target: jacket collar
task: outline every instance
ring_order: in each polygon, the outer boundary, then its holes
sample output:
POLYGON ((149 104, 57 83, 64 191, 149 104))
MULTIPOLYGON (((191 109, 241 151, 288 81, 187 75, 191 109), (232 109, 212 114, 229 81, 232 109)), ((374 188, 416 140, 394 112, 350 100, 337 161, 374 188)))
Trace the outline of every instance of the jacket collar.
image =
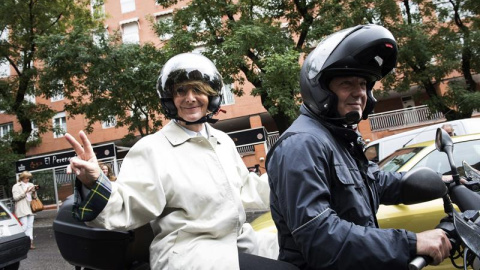
MULTIPOLYGON (((162 128, 161 131, 165 136, 168 141, 173 145, 171 146, 177 146, 182 144, 189 140, 196 141, 205 140, 205 137, 190 137, 179 125, 179 124, 174 121, 170 121, 167 125, 162 128)), ((213 146, 220 143, 215 135, 216 134, 216 130, 212 128, 209 124, 205 124, 205 128, 207 129, 207 134, 211 134, 209 140, 213 146)))
POLYGON ((350 128, 344 127, 343 125, 339 125, 330 122, 325 119, 318 116, 313 113, 304 105, 302 105, 300 109, 300 112, 305 115, 318 121, 324 126, 336 137, 348 143, 353 143, 355 144, 360 142, 361 136, 357 131, 350 128))

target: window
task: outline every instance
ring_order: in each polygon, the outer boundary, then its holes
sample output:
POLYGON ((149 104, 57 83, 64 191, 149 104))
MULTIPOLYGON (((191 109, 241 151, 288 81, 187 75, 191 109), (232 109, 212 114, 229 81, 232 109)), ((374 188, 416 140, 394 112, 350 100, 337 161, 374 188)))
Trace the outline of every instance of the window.
POLYGON ((93 40, 95 45, 100 46, 101 44, 101 40, 104 39, 104 40, 108 40, 109 37, 108 26, 106 26, 103 32, 98 32, 93 34, 93 40))
POLYGON ((192 18, 192 25, 187 26, 187 31, 190 32, 196 31, 197 32, 203 32, 207 30, 207 25, 205 20, 200 21, 196 18, 192 18))
POLYGON ((135 6, 135 0, 120 0, 121 8, 122 13, 126 13, 128 12, 135 11, 136 7, 135 6))
POLYGON ((65 112, 63 112, 56 114, 57 115, 53 118, 54 138, 59 138, 64 136, 64 135, 67 131, 66 117, 65 112))
POLYGON ((410 148, 400 149, 396 151, 392 154, 384 159, 380 161, 379 166, 383 171, 394 172, 396 171, 405 164, 424 148, 422 147, 418 147, 416 148, 410 148))
POLYGON ((91 0, 90 3, 91 9, 91 13, 94 18, 101 18, 105 17, 105 10, 104 1, 100 0, 91 0))
POLYGON ((120 23, 122 26, 122 39, 123 43, 139 43, 139 31, 138 24, 137 20, 133 21, 129 20, 129 22, 120 23))
POLYGON ((24 101, 28 102, 29 103, 35 104, 36 102, 36 96, 33 94, 26 94, 24 97, 24 101))
POLYGON ((28 141, 33 141, 37 139, 38 139, 39 136, 38 132, 38 128, 32 120, 31 124, 32 130, 28 139, 28 141))
POLYGON ((59 101, 64 99, 64 97, 63 93, 59 93, 61 94, 57 94, 51 97, 51 102, 54 102, 59 101))
POLYGON ((10 75, 10 65, 6 58, 4 58, 0 60, 0 78, 5 77, 9 77, 10 75))
MULTIPOLYGON (((1 58, 0 61, 0 77, 6 77, 10 76, 10 65, 6 58, 1 58)), ((0 32, 0 43, 6 41, 8 41, 8 28, 3 28, 5 29, 0 32)))
POLYGON ((115 127, 117 123, 116 118, 115 116, 109 116, 107 121, 102 121, 102 128, 104 129, 108 128, 115 127))
MULTIPOLYGON (((161 28, 167 28, 167 26, 171 25, 173 20, 172 15, 173 10, 169 10, 167 11, 156 13, 154 14, 157 24, 162 25, 166 26, 161 28)), ((159 38, 162 40, 168 40, 172 38, 173 34, 169 33, 168 33, 161 35, 159 38)))
POLYGON ((58 93, 57 93, 52 96, 51 98, 51 102, 54 102, 59 101, 64 99, 63 90, 64 86, 63 81, 57 81, 58 82, 54 85, 51 85, 56 89, 60 89, 63 91, 58 93))
POLYGON ((13 131, 13 123, 7 123, 5 124, 1 124, 0 127, 0 138, 2 138, 6 136, 12 129, 13 131))
MULTIPOLYGON (((454 162, 460 175, 464 176, 462 164, 463 160, 474 167, 474 168, 479 169, 480 163, 480 144, 479 140, 470 140, 472 141, 458 142, 454 144, 453 153, 454 162)), ((447 156, 443 153, 436 150, 433 150, 419 161, 412 169, 420 167, 428 167, 432 169, 436 172, 440 174, 450 174, 451 168, 447 156)))
POLYGON ((227 84, 229 85, 224 85, 222 92, 223 97, 221 105, 230 105, 235 103, 234 96, 233 92, 232 94, 233 84, 227 84))
POLYGON ((147 118, 146 117, 145 113, 148 113, 148 110, 146 106, 142 106, 141 108, 138 107, 134 104, 132 104, 131 116, 133 117, 138 116, 139 118, 143 120, 147 118))
MULTIPOLYGON (((17 66, 20 72, 23 72, 24 67, 23 64, 24 60, 22 60, 26 57, 24 52, 22 52, 24 51, 20 52, 20 56, 17 63, 17 66)), ((34 64, 33 66, 33 60, 31 60, 28 65, 27 68, 29 69, 33 68, 34 64)))

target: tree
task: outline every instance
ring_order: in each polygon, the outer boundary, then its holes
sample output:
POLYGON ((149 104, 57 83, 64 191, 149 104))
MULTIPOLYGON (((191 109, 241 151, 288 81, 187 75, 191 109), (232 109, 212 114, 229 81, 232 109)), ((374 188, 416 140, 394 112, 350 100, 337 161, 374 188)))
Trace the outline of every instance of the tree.
POLYGON ((50 120, 55 113, 52 109, 45 105, 31 102, 29 97, 41 96, 49 98, 61 92, 57 89, 48 89, 35 83, 45 74, 42 65, 43 60, 39 55, 44 49, 42 41, 60 33, 67 35, 73 29, 82 29, 84 35, 91 35, 90 30, 98 26, 92 18, 88 5, 91 1, 83 0, 74 1, 66 0, 38 0, 24 1, 6 0, 0 2, 0 29, 3 37, 0 41, 0 61, 9 64, 15 72, 10 77, 2 79, 0 86, 0 109, 7 114, 15 116, 21 128, 12 132, 9 143, 13 154, 25 155, 30 144, 39 143, 39 135, 54 128, 50 125, 50 120), (36 126, 37 132, 32 135, 32 124, 36 126))
POLYGON ((15 174, 15 162, 23 156, 13 153, 8 140, 0 140, 0 153, 2 153, 2 157, 0 159, 0 188, 3 186, 6 192, 10 192, 13 185, 16 181, 15 174))
MULTIPOLYGON (((215 60, 227 81, 238 81, 242 87, 248 80, 256 89, 251 94, 260 96, 263 105, 273 117, 280 131, 284 131, 295 117, 300 102, 298 81, 299 65, 305 55, 315 47, 319 40, 337 30, 359 24, 372 23, 383 25, 392 31, 399 44, 399 62, 395 75, 389 75, 384 84, 384 90, 407 91, 414 85, 424 88, 432 100, 431 104, 432 110, 439 110, 445 113, 455 108, 449 107, 442 101, 435 106, 433 101, 438 97, 436 85, 455 71, 464 71, 478 72, 478 6, 474 0, 462 1, 415 1, 375 0, 353 1, 312 1, 288 0, 210 1, 208 5, 199 0, 192 0, 186 8, 177 10, 171 21, 162 21, 156 24, 156 30, 159 35, 174 34, 166 44, 167 48, 179 52, 192 50, 195 44, 200 44, 205 47, 205 54, 215 60), (452 18, 451 22, 457 24, 457 17, 465 19, 461 26, 471 30, 445 23, 446 14, 452 18), (463 54, 462 59, 470 59, 472 65, 461 64, 459 56, 463 54), (468 31, 469 42, 462 43, 468 31), (446 10, 446 4, 453 7, 446 10)), ((157 0, 158 4, 167 7, 176 4, 177 0, 157 0)), ((451 112, 447 117, 465 117, 451 112)), ((235 90, 238 95, 244 94, 241 87, 235 90)), ((473 86, 467 75, 468 87, 473 86)))
POLYGON ((400 48, 399 55, 399 63, 396 70, 397 78, 390 78, 385 87, 401 92, 410 90, 413 85, 425 90, 430 99, 427 103, 432 112, 439 111, 443 113, 448 120, 460 119, 470 117, 474 109, 480 108, 478 101, 475 82, 472 74, 479 71, 478 59, 479 53, 478 49, 479 39, 479 14, 478 5, 470 1, 411 1, 405 0, 400 4, 402 20, 391 21, 387 25, 397 39, 400 48), (437 91, 437 85, 450 77, 455 71, 459 72, 463 78, 455 78, 450 81, 448 90, 444 96, 437 91))
POLYGON ((81 34, 59 35, 48 40, 50 50, 45 51, 45 63, 48 76, 43 76, 39 83, 46 86, 61 79, 64 93, 69 101, 65 108, 72 116, 83 114, 89 120, 85 131, 92 132, 92 124, 98 121, 115 121, 117 126, 127 126, 129 131, 125 139, 130 140, 135 138, 135 131, 143 136, 153 133, 162 125, 160 105, 160 100, 155 89, 156 81, 161 67, 165 61, 165 54, 152 44, 121 44, 118 34, 109 38, 99 32, 95 41, 81 34), (57 51, 68 52, 59 54, 57 51))

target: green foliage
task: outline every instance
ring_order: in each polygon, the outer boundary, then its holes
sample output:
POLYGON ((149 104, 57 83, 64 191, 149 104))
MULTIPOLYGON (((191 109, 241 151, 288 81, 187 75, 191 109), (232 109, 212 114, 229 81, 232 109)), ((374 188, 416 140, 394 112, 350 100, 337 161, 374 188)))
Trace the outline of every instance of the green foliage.
MULTIPOLYGON (((215 60, 227 82, 237 81, 238 87, 234 93, 243 94, 243 86, 248 81, 256 88, 251 94, 261 96, 263 105, 274 117, 281 133, 288 126, 298 109, 298 73, 293 76, 285 76, 285 70, 271 63, 268 59, 280 61, 279 66, 287 63, 292 49, 302 56, 311 51, 321 39, 337 30, 359 24, 372 23, 383 25, 393 32, 399 46, 399 59, 395 74, 387 76, 383 82, 385 90, 392 90, 400 92, 409 91, 413 85, 425 90, 431 99, 437 97, 436 85, 450 76, 455 71, 461 72, 467 82, 465 86, 470 93, 474 92, 471 74, 478 73, 480 65, 480 24, 478 3, 474 0, 452 1, 411 1, 379 0, 345 1, 324 0, 320 1, 280 0, 256 1, 210 1, 207 6, 204 1, 192 0, 189 6, 175 11, 172 23, 162 23, 154 26, 158 34, 173 34, 173 38, 166 42, 167 48, 175 53, 193 50, 195 44, 201 44, 205 49, 205 54, 215 60), (288 106, 289 102, 296 105, 288 106)), ((439 99, 431 109, 447 112, 456 109, 439 99)), ((174 5, 177 1, 157 0, 158 4, 167 7, 174 5)), ((452 104, 458 104, 462 100, 455 100, 452 104)), ((451 97, 460 98, 456 94, 451 97)), ((451 114, 457 116, 465 114, 451 114)))
POLYGON ((465 101, 477 95, 472 75, 479 73, 479 56, 478 46, 480 41, 479 14, 478 4, 474 5, 472 1, 402 1, 402 20, 393 21, 388 25, 396 38, 399 46, 399 57, 396 72, 397 77, 388 79, 384 83, 387 89, 394 89, 399 92, 409 91, 413 85, 425 90, 430 99, 428 103, 431 110, 443 112, 448 120, 471 117, 472 108, 479 105, 465 101), (452 76, 455 71, 463 74, 461 80, 450 83, 445 96, 438 96, 437 85, 452 76))
POLYGON ((63 92, 70 102, 64 106, 72 115, 84 114, 88 120, 86 130, 91 132, 93 124, 98 121, 109 121, 115 117, 117 127, 127 126, 129 131, 128 137, 131 138, 135 132, 139 132, 142 137, 157 131, 162 124, 160 113, 160 102, 155 87, 158 73, 166 59, 162 51, 158 49, 152 44, 122 44, 116 41, 116 35, 110 39, 100 38, 95 41, 82 35, 60 35, 54 39, 43 40, 52 49, 44 51, 47 75, 41 78, 39 84, 46 89, 55 89, 51 82, 61 77, 63 92))
POLYGON ((90 30, 100 25, 93 20, 88 6, 90 1, 84 0, 74 1, 66 0, 57 0, 19 1, 8 0, 0 2, 0 29, 5 38, 0 40, 0 61, 7 61, 17 74, 2 81, 0 85, 0 107, 6 114, 15 115, 21 127, 11 135, 10 145, 12 152, 20 154, 25 154, 29 146, 38 144, 38 139, 29 141, 32 131, 32 122, 38 130, 36 136, 52 129, 51 124, 51 119, 56 112, 46 105, 27 102, 28 97, 41 96, 48 98, 62 90, 57 87, 47 89, 36 87, 35 83, 43 76, 45 71, 40 63, 44 60, 40 55, 42 51, 49 48, 44 48, 41 41, 66 33, 74 29, 71 33, 91 36, 90 30))
POLYGON ((0 186, 4 186, 6 191, 11 195, 11 191, 12 185, 16 183, 15 172, 15 162, 19 159, 24 157, 23 155, 15 154, 10 147, 8 139, 4 139, 0 140, 0 151, 1 155, 0 162, 0 186))
MULTIPOLYGON (((194 44, 201 44, 207 57, 213 59, 227 83, 236 82, 235 94, 244 95, 244 86, 248 82, 254 86, 253 95, 259 95, 265 108, 271 113, 282 133, 296 117, 300 103, 299 96, 299 59, 302 52, 308 52, 311 48, 309 44, 314 44, 323 36, 332 32, 335 27, 363 22, 362 17, 364 13, 361 8, 354 8, 359 4, 348 1, 212 1, 206 6, 204 1, 194 0, 186 7, 175 11, 172 22, 157 23, 154 27, 158 35, 173 34, 172 38, 166 42, 166 47, 172 54, 192 50, 194 44), (346 6, 357 13, 353 19, 342 11, 346 6)), ((177 2, 157 0, 158 4, 168 8, 177 2)))

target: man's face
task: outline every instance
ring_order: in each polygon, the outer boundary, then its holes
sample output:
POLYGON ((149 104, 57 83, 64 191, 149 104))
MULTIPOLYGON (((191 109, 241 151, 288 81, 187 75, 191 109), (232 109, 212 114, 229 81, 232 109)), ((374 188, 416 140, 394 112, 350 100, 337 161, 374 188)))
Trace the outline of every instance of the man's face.
POLYGON ((367 94, 366 86, 367 82, 364 78, 360 77, 352 76, 347 76, 343 77, 334 77, 331 81, 329 85, 329 89, 334 93, 335 93, 338 99, 337 112, 343 117, 348 113, 352 111, 357 111, 361 116, 366 104, 367 98, 367 94))

